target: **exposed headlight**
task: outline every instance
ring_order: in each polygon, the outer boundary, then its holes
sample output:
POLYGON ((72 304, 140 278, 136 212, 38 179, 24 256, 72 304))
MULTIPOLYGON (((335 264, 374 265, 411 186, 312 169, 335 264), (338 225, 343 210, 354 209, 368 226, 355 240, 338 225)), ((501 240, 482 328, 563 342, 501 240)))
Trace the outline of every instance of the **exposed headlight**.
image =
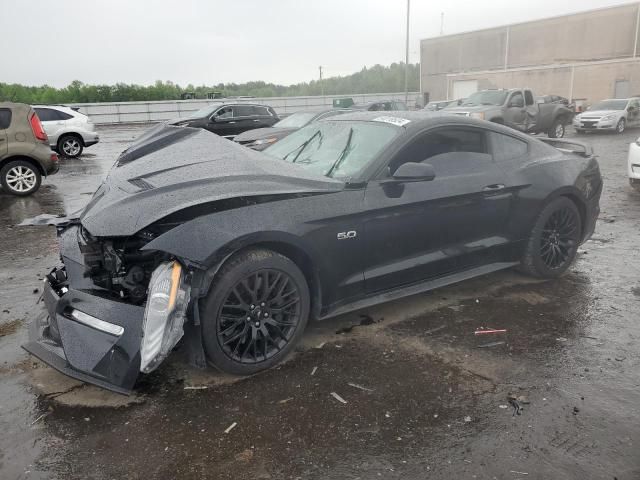
POLYGON ((155 269, 151 277, 143 324, 143 336, 141 344, 141 360, 140 371, 146 373, 153 371, 166 357, 183 335, 183 326, 186 315, 186 309, 189 302, 190 287, 186 282, 180 263, 174 261, 163 263, 155 269))
POLYGON ((267 138, 265 139, 260 139, 253 142, 252 145, 261 145, 270 144, 275 142, 279 139, 275 138, 267 138))
POLYGON ((485 116, 484 112, 473 112, 471 113, 470 113, 469 117, 479 119, 484 120, 485 116))

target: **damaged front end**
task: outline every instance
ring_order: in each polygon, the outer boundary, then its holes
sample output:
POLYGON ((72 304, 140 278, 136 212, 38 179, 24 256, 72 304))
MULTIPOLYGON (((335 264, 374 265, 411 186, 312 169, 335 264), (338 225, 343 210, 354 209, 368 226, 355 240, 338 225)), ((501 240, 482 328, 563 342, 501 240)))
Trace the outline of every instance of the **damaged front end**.
POLYGON ((60 249, 63 266, 55 269, 46 276, 43 297, 46 311, 32 326, 30 341, 23 347, 30 353, 69 376, 125 394, 130 393, 140 372, 149 373, 163 361, 182 336, 191 294, 191 275, 179 261, 165 254, 140 250, 151 238, 143 234, 133 237, 102 239, 94 238, 77 223, 63 230, 60 235, 60 249))

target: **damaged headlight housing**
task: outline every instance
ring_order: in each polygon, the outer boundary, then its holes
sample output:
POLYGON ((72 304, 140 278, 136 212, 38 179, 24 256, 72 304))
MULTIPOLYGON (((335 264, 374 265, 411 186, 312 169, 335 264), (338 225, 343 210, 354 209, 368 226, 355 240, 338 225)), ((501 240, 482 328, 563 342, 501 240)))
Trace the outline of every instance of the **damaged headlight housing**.
POLYGON ((186 316, 186 310, 189 302, 190 288, 186 281, 182 266, 178 261, 163 263, 156 268, 151 277, 143 324, 143 336, 140 349, 141 359, 140 372, 147 373, 153 371, 167 356, 183 335, 183 326, 186 316))

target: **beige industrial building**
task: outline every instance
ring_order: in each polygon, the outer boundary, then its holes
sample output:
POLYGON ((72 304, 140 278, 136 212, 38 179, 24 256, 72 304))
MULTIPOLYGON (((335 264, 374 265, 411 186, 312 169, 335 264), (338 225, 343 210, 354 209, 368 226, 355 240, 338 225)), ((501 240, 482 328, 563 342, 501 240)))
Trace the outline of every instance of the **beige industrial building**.
POLYGON ((431 101, 463 98, 478 90, 492 88, 530 87, 538 95, 556 94, 575 100, 579 103, 587 103, 606 98, 623 98, 640 94, 640 47, 639 42, 640 2, 625 5, 470 32, 421 40, 421 90, 431 101))

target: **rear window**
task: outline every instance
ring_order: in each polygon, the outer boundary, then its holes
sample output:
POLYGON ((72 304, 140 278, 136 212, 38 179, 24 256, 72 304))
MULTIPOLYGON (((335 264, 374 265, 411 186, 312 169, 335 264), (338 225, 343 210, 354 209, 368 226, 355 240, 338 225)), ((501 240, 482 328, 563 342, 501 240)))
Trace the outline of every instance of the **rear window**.
POLYGON ((506 161, 519 158, 525 156, 528 151, 528 145, 526 142, 507 135, 491 132, 490 134, 493 156, 496 162, 506 161))
POLYGON ((8 129, 7 128, 11 125, 12 113, 10 109, 4 108, 0 108, 0 130, 8 129))

